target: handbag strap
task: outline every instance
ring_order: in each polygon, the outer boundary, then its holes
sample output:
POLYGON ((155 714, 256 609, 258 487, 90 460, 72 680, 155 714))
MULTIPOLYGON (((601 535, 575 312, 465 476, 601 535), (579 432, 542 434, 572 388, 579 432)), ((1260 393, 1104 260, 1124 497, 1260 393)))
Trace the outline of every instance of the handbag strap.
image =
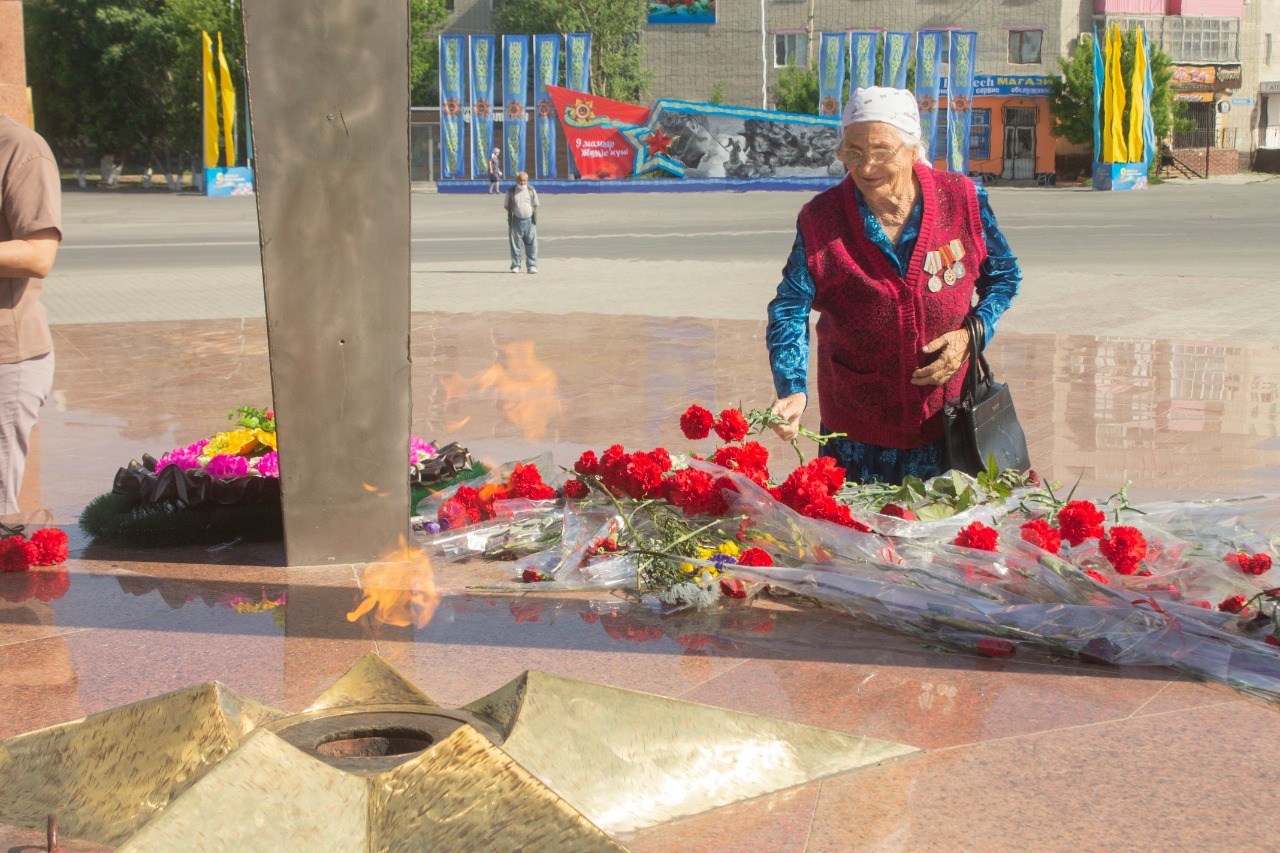
POLYGON ((964 399, 973 402, 979 401, 979 381, 990 381, 990 369, 982 355, 979 340, 985 336, 984 324, 981 318, 971 314, 965 317, 964 328, 968 331, 970 339, 969 343, 968 364, 963 393, 964 399))

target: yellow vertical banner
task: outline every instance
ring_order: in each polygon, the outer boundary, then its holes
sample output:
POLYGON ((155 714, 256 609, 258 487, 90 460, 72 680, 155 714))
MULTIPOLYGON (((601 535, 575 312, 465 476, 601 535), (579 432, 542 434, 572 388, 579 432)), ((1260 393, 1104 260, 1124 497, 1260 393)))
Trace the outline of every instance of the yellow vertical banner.
POLYGON ((1102 151, 1102 161, 1109 163, 1116 162, 1114 154, 1112 126, 1113 120, 1113 87, 1115 82, 1111 73, 1112 41, 1110 29, 1104 31, 1103 60, 1102 103, 1101 107, 1102 131, 1101 135, 1102 151))
POLYGON ((1128 163, 1127 147, 1123 129, 1123 119, 1126 100, 1122 67, 1122 39, 1119 24, 1113 25, 1111 48, 1107 76, 1112 95, 1110 126, 1112 138, 1113 163, 1128 163))
POLYGON ((234 167, 236 159, 236 148, 233 137, 236 113, 236 97, 227 62, 224 54, 221 33, 218 32, 218 57, 224 143, 227 167, 234 167))
POLYGON ((1143 129, 1145 120, 1145 105, 1143 95, 1147 64, 1147 58, 1144 39, 1140 33, 1136 41, 1134 63, 1130 87, 1130 103, 1128 141, 1127 145, 1129 162, 1141 162, 1145 160, 1143 129))
POLYGON ((212 42, 206 32, 202 31, 203 89, 203 118, 204 164, 206 168, 217 168, 219 146, 217 113, 217 87, 213 69, 212 50, 212 42))

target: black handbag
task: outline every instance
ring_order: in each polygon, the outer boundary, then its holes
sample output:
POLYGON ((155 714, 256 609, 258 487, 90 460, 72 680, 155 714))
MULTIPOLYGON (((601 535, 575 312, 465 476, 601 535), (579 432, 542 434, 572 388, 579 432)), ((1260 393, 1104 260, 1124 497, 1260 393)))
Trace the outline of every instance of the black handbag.
POLYGON ((996 382, 989 366, 981 353, 979 341, 985 336, 982 319, 969 315, 964 324, 970 335, 967 371, 960 395, 946 402, 943 409, 944 440, 948 467, 972 475, 987 470, 989 458, 993 457, 998 470, 1012 469, 1022 472, 1029 470, 1031 465, 1024 432, 1017 418, 1011 394, 1006 384, 996 382))

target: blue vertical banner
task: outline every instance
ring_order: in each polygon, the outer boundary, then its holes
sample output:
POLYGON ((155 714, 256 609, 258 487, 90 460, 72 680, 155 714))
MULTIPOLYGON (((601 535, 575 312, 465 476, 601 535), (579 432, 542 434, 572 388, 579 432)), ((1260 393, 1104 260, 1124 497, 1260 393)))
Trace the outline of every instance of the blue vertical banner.
POLYGON ((959 174, 967 175, 969 171, 969 140, 972 118, 971 108, 974 85, 974 69, 976 61, 977 41, 977 32, 958 32, 951 32, 948 92, 948 111, 947 170, 959 174))
POLYGON ((1144 145, 1144 163, 1148 168, 1156 152, 1157 146, 1152 108, 1153 86, 1153 80, 1151 72, 1150 49, 1144 26, 1140 31, 1141 47, 1147 60, 1144 64, 1144 74, 1142 96, 1145 109, 1143 120, 1142 134, 1144 145))
POLYGON ((494 35, 468 35, 471 101, 472 116, 471 121, 471 177, 476 178, 487 175, 489 158, 493 142, 494 67, 496 40, 494 35))
POLYGON ((849 40, 851 92, 857 89, 875 86, 875 74, 879 33, 872 31, 855 31, 848 34, 849 40))
MULTIPOLYGON (((592 37, 590 33, 570 33, 565 35, 565 71, 566 89, 585 93, 590 91, 591 48, 592 37)), ((571 156, 568 161, 568 170, 571 175, 578 173, 571 156)))
POLYGON ((557 178, 556 154, 557 126, 554 107, 547 90, 547 85, 559 85, 560 36, 553 34, 534 35, 535 103, 535 161, 537 178, 557 178))
POLYGON ((504 35, 503 40, 503 59, 504 137, 503 152, 506 175, 513 176, 525 170, 526 156, 527 124, 526 102, 529 85, 528 77, 529 69, 530 39, 529 35, 504 35))
POLYGON ((462 113, 465 98, 464 83, 464 71, 466 60, 466 37, 461 35, 440 35, 439 40, 439 67, 442 177, 447 178, 465 178, 467 174, 464 158, 465 129, 462 113))
POLYGON ((820 40, 819 71, 819 116, 838 117, 842 112, 842 97, 846 65, 846 49, 847 33, 822 33, 820 40))
POLYGON ((1094 162, 1103 162, 1102 129, 1103 124, 1102 107, 1102 100, 1105 75, 1101 46, 1099 42, 1096 24, 1093 30, 1093 100, 1094 162))
POLYGON ((906 89, 911 34, 902 32, 887 32, 885 38, 885 58, 883 66, 881 85, 888 87, 902 89, 906 89))
POLYGON ((928 161, 932 163, 935 158, 935 147, 937 132, 937 113, 939 96, 941 61, 941 40, 948 34, 938 31, 920 31, 917 36, 915 92, 921 119, 922 141, 926 148, 928 161))

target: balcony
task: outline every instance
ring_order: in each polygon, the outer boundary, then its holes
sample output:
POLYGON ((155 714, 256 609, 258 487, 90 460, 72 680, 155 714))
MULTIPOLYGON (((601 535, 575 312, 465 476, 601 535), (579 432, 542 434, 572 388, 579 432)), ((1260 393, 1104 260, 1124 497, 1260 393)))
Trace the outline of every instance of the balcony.
MULTIPOLYGON (((1166 0, 1094 0, 1094 15, 1166 15, 1166 0)), ((1168 0, 1169 6, 1182 0, 1168 0)))

